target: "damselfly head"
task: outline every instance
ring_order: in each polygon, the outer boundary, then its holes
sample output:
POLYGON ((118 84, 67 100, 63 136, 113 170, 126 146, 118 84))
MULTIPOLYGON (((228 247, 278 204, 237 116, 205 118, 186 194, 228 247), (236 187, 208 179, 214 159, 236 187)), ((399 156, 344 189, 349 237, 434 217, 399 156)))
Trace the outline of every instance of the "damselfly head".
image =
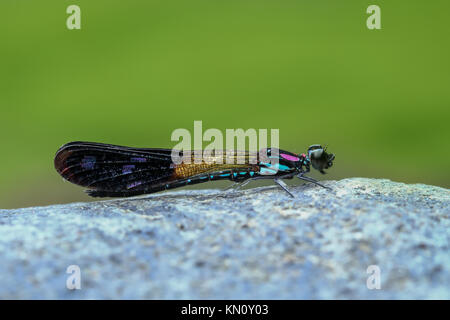
POLYGON ((326 174, 325 173, 324 169, 327 169, 333 165, 333 160, 335 159, 335 155, 331 153, 327 153, 326 150, 321 145, 315 144, 316 145, 311 145, 308 149, 308 156, 314 169, 319 170, 322 174, 326 174))

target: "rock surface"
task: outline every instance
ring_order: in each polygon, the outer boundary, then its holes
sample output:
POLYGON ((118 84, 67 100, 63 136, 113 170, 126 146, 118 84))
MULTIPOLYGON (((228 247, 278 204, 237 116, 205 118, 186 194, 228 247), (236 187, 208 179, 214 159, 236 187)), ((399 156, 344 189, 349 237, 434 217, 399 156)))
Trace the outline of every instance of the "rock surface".
POLYGON ((392 298, 450 299, 450 193, 448 189, 425 185, 408 185, 384 180, 353 178, 339 181, 325 181, 332 191, 308 184, 292 187, 295 200, 275 187, 265 187, 230 193, 217 190, 198 190, 170 192, 125 199, 0 211, 0 298, 83 299, 99 298, 156 299, 368 299, 392 298), (81 273, 81 290, 66 289, 67 268, 71 265, 79 265, 81 273), (367 279, 375 274, 367 274, 369 265, 378 265, 380 272, 380 289, 368 290, 367 279))

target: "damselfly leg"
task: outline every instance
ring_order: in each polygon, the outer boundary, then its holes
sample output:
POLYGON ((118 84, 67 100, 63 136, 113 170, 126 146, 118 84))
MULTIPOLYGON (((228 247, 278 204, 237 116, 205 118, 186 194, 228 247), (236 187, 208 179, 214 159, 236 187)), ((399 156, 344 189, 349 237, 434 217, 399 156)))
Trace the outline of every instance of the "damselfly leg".
POLYGON ((330 190, 332 189, 320 183, 316 180, 312 178, 305 176, 304 177, 304 173, 301 173, 297 175, 298 178, 305 181, 313 183, 327 189, 331 189, 330 190))
POLYGON ((274 179, 274 182, 277 184, 293 198, 295 198, 295 197, 290 191, 288 188, 287 184, 283 181, 280 179, 274 179))
POLYGON ((231 190, 234 191, 232 192, 237 191, 243 187, 256 178, 250 178, 246 180, 241 182, 236 182, 229 186, 222 190, 225 191, 231 190))
POLYGON ((283 175, 276 178, 274 178, 271 176, 262 176, 250 178, 244 181, 240 182, 238 182, 230 186, 223 190, 233 190, 233 192, 237 191, 248 184, 249 183, 254 180, 258 180, 265 179, 265 180, 270 179, 275 180, 273 181, 291 196, 291 198, 295 196, 290 192, 288 187, 286 183, 285 183, 280 179, 287 179, 291 178, 296 174, 290 173, 283 175))

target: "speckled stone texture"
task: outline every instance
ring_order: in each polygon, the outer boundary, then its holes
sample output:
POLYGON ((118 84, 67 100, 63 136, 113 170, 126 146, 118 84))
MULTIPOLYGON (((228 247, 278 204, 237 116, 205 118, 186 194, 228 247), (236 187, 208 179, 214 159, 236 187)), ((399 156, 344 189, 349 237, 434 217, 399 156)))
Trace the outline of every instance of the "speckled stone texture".
POLYGON ((0 298, 115 299, 321 299, 415 299, 450 299, 450 193, 448 189, 419 184, 411 185, 376 179, 351 178, 338 181, 325 181, 332 191, 308 184, 292 187, 295 200, 276 187, 265 187, 230 193, 217 190, 185 190, 125 199, 0 211, 0 298), (81 290, 68 290, 66 286, 68 265, 78 265, 81 270, 81 290), (369 290, 366 286, 368 265, 379 265, 381 289, 369 290))

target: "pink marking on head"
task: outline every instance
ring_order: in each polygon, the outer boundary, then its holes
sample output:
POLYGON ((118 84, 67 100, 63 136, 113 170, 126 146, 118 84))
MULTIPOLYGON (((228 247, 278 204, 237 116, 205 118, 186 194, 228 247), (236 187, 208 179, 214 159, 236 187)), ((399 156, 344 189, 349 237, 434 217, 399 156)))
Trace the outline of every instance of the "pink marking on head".
POLYGON ((296 162, 300 160, 298 157, 293 156, 286 154, 281 154, 281 157, 289 161, 293 161, 296 162))
POLYGON ((302 158, 306 158, 306 156, 303 152, 301 155, 302 158))

